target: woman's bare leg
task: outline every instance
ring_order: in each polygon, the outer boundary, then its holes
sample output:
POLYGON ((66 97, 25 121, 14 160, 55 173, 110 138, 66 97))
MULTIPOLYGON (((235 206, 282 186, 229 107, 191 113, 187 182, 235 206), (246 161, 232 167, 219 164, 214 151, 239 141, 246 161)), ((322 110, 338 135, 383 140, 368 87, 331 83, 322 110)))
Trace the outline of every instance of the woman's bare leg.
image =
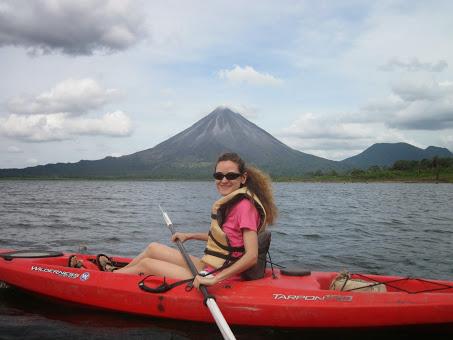
MULTIPOLYGON (((184 259, 179 250, 175 249, 159 243, 154 242, 150 244, 149 243, 148 247, 128 264, 123 269, 132 267, 137 265, 141 261, 145 259, 153 259, 176 265, 184 268, 188 268, 186 263, 184 259)), ((194 256, 190 255, 190 257, 198 270, 202 270, 204 266, 200 259, 194 256)))
POLYGON ((188 279, 193 277, 193 276, 188 268, 179 266, 175 264, 155 259, 148 258, 144 258, 134 265, 121 268, 114 271, 115 273, 132 274, 142 274, 149 275, 164 276, 169 278, 180 279, 188 279))

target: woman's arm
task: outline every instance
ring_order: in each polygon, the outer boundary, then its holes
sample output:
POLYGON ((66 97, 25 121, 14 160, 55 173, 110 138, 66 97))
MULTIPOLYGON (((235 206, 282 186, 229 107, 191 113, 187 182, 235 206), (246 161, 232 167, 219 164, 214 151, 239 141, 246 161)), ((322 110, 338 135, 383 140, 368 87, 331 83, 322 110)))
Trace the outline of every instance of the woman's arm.
POLYGON ((176 243, 176 239, 178 239, 183 243, 187 240, 192 240, 190 239, 196 240, 207 241, 208 239, 208 233, 182 233, 176 232, 176 233, 172 235, 172 241, 176 243))
POLYGON ((202 285, 209 286, 214 285, 221 281, 231 277, 244 271, 256 264, 258 257, 258 241, 257 232, 252 230, 247 229, 243 229, 243 235, 245 252, 243 256, 231 266, 223 270, 218 273, 212 278, 204 277, 197 275, 194 281, 194 286, 198 289, 200 284, 202 285))

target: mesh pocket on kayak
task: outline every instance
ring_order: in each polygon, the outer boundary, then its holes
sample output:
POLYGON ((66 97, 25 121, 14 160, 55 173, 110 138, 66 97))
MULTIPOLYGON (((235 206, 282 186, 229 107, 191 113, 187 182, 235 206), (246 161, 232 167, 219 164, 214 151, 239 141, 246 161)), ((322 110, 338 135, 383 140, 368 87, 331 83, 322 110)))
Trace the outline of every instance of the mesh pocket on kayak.
POLYGON ((342 272, 334 279, 330 285, 329 289, 339 291, 347 291, 370 292, 387 292, 387 288, 384 284, 373 281, 367 281, 355 278, 351 278, 351 274, 346 272, 342 272))

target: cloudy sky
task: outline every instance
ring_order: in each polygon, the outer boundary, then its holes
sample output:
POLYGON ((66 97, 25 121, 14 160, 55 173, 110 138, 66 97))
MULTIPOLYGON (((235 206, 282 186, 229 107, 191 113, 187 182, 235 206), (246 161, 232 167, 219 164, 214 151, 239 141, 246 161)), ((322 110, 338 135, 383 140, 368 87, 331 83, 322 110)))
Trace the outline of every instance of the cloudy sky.
POLYGON ((218 106, 227 105, 293 148, 322 157, 338 160, 354 155, 376 142, 407 142, 422 148, 432 145, 446 147, 453 151, 453 1, 351 1, 215 1, 34 0, 0 0, 0 168, 24 167, 32 165, 125 155, 152 147, 191 125, 218 106))

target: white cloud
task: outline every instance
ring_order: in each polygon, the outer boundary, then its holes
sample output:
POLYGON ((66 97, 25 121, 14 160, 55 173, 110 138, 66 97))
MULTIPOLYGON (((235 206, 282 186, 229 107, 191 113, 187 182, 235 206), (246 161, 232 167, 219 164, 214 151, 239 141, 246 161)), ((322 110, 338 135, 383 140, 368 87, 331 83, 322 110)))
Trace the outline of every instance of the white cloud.
POLYGON ((166 87, 168 88, 164 88, 160 90, 161 95, 167 97, 171 97, 175 96, 176 92, 173 88, 172 88, 166 87))
POLYGON ((251 106, 242 104, 229 103, 225 103, 216 107, 226 108, 231 110, 234 112, 239 113, 243 116, 249 119, 252 119, 257 118, 259 109, 256 107, 251 106))
POLYGON ((411 102, 421 100, 427 100, 431 101, 438 100, 453 93, 453 86, 446 82, 439 84, 439 82, 431 78, 432 79, 415 78, 411 77, 400 81, 393 85, 392 90, 394 94, 400 97, 403 101, 407 102, 411 102))
POLYGON ((340 160, 359 152, 373 143, 374 131, 374 127, 369 124, 342 122, 339 114, 337 117, 315 114, 310 112, 302 114, 288 127, 275 134, 278 138, 291 147, 301 151, 330 159, 340 160))
POLYGON ((387 128, 382 124, 375 124, 363 125, 364 130, 369 132, 369 134, 360 138, 342 138, 337 136, 333 138, 326 137, 310 138, 300 138, 296 136, 286 136, 279 138, 285 143, 296 150, 333 160, 341 160, 355 155, 363 151, 367 148, 376 143, 386 143, 405 142, 410 144, 417 145, 414 139, 412 139, 402 134, 397 130, 387 128))
POLYGON ((168 100, 161 102, 161 107, 165 110, 173 109, 175 106, 175 102, 171 100, 168 100))
POLYGON ((441 136, 440 139, 442 143, 442 145, 445 145, 451 152, 453 149, 453 130, 452 128, 449 135, 441 136))
POLYGON ((368 117, 368 121, 377 121, 384 122, 388 127, 406 130, 441 130, 453 127, 453 82, 447 80, 439 82, 431 78, 415 77, 411 77, 398 82, 393 85, 391 95, 384 99, 371 102, 363 107, 361 116, 363 121, 368 117))
POLYGON ((253 106, 246 105, 242 104, 237 104, 239 105, 231 105, 231 107, 234 112, 238 112, 245 117, 249 119, 253 119, 257 118, 259 114, 258 115, 259 110, 257 107, 253 106))
POLYGON ((232 83, 245 83, 253 85, 264 85, 275 86, 282 85, 283 81, 267 73, 261 73, 256 71, 253 67, 249 66, 242 67, 235 65, 231 70, 223 69, 218 72, 218 77, 223 80, 227 80, 232 83))
POLYGON ((351 29, 346 39, 348 43, 343 46, 339 46, 333 54, 334 58, 329 58, 332 54, 324 58, 318 55, 310 56, 318 70, 331 74, 339 74, 351 81, 360 82, 362 88, 368 87, 372 89, 387 82, 389 77, 398 76, 401 72, 383 72, 379 70, 383 65, 394 71, 398 70, 403 72, 416 71, 411 73, 429 72, 438 75, 436 71, 449 72, 448 65, 452 63, 453 51, 453 45, 448 43, 451 39, 451 33, 453 29, 453 21, 448 19, 453 9, 453 3, 448 1, 437 2, 436 4, 420 1, 415 2, 401 1, 379 1, 367 5, 363 15, 355 20, 349 20, 348 25, 351 29))
POLYGON ((98 51, 108 53, 126 49, 142 40, 147 35, 143 13, 143 9, 137 6, 137 2, 122 0, 99 0, 83 1, 61 0, 57 1, 51 0, 37 0, 33 1, 19 0, 5 0, 0 8, 0 47, 9 45, 25 47, 31 54, 43 54, 55 52, 60 52, 70 55, 90 55, 98 51))
POLYGON ((453 101, 449 98, 441 98, 443 99, 434 101, 428 100, 420 100, 411 102, 407 107, 401 110, 397 111, 394 115, 387 123, 390 127, 403 129, 426 130, 439 130, 453 128, 453 101))
POLYGON ((389 142, 402 141, 413 143, 413 141, 408 139, 398 131, 394 129, 390 129, 382 122, 352 122, 349 120, 355 116, 346 114, 331 116, 312 113, 304 113, 297 118, 290 126, 280 131, 276 136, 285 143, 295 149, 322 157, 335 160, 341 160, 356 154, 375 143, 382 142, 389 142))
POLYGON ((407 103, 398 96, 399 95, 391 94, 385 98, 379 99, 372 99, 367 102, 364 106, 360 108, 359 112, 355 114, 350 116, 351 121, 364 122, 383 122, 395 112, 404 108, 407 107, 407 103))
POLYGON ((8 137, 25 141, 32 141, 36 142, 43 141, 59 140, 68 139, 69 137, 63 130, 63 123, 65 118, 65 114, 41 115, 35 115, 23 116, 12 114, 4 119, 0 119, 0 133, 8 137))
POLYGON ((335 139, 359 139, 367 137, 369 132, 365 127, 364 124, 356 123, 345 123, 340 121, 334 117, 325 117, 309 112, 301 115, 287 128, 283 129, 281 136, 296 137, 300 139, 311 139, 320 138, 337 140, 335 139))
POLYGON ((80 79, 74 79, 70 78, 61 82, 49 91, 45 92, 34 97, 26 96, 18 96, 10 99, 7 103, 7 107, 10 112, 18 114, 40 114, 63 113, 69 113, 75 115, 83 114, 101 107, 110 101, 118 95, 119 91, 114 89, 105 89, 93 79, 88 78, 80 79))
POLYGON ((440 87, 448 87, 453 86, 453 82, 452 81, 448 81, 448 80, 446 81, 441 81, 438 83, 440 87))
POLYGON ((30 142, 57 141, 71 139, 81 135, 95 135, 117 137, 129 136, 132 132, 132 124, 128 115, 120 110, 104 114, 100 117, 89 118, 81 116, 93 111, 97 111, 118 95, 119 91, 114 89, 106 89, 100 86, 95 80, 88 78, 82 79, 68 79, 59 83, 50 90, 34 97, 14 97, 7 102, 7 107, 11 113, 4 118, 0 118, 0 134, 15 139, 30 142))
POLYGON ((24 151, 20 148, 16 146, 8 146, 6 149, 7 152, 10 153, 23 153, 24 151))
POLYGON ((448 147, 452 146, 452 140, 441 135, 434 137, 429 131, 445 131, 444 135, 453 129, 453 82, 447 80, 439 81, 425 75, 411 75, 397 81, 392 87, 391 92, 385 99, 371 100, 357 112, 325 115, 310 113, 305 113, 301 115, 288 127, 282 130, 279 135, 284 142, 296 149, 323 157, 340 160, 358 153, 376 142, 404 142, 421 147, 435 143, 448 147))
POLYGON ((307 153, 332 160, 341 160, 361 152, 366 148, 370 146, 370 140, 360 140, 338 139, 334 140, 328 139, 318 139, 320 138, 312 139, 307 138, 303 139, 300 139, 292 137, 284 137, 280 140, 294 149, 307 153))
POLYGON ((79 135, 98 135, 114 137, 122 137, 129 136, 132 132, 132 126, 131 121, 128 115, 120 111, 116 111, 111 113, 107 113, 99 118, 92 118, 72 117, 63 113, 43 115, 41 114, 24 116, 13 114, 4 119, 0 119, 0 133, 10 138, 29 142, 37 142, 54 141, 71 139, 79 135))
POLYGON ((115 137, 124 137, 129 136, 132 132, 132 126, 131 121, 128 115, 121 111, 116 111, 114 112, 105 114, 100 118, 78 118, 67 122, 66 127, 69 133, 73 135, 101 135, 115 137))
POLYGON ((436 62, 420 62, 416 57, 406 62, 399 59, 400 58, 392 57, 386 64, 379 67, 380 70, 388 72, 391 71, 396 71, 400 70, 412 72, 424 71, 429 72, 440 72, 448 67, 448 63, 444 60, 440 60, 436 62))

